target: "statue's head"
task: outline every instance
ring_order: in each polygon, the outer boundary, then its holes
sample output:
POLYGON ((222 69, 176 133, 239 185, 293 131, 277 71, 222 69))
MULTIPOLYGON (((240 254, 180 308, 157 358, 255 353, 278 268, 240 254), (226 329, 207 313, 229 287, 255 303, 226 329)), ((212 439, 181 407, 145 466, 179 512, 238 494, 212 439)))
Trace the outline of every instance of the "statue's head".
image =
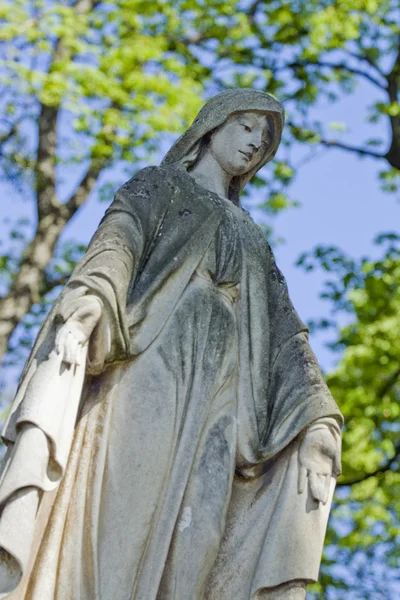
POLYGON ((271 96, 263 92, 246 88, 225 91, 210 99, 200 111, 191 126, 175 143, 164 158, 162 165, 170 165, 190 172, 206 152, 210 152, 226 171, 232 174, 229 197, 232 201, 237 202, 242 189, 258 170, 274 157, 280 142, 284 121, 284 111, 282 105, 271 96))

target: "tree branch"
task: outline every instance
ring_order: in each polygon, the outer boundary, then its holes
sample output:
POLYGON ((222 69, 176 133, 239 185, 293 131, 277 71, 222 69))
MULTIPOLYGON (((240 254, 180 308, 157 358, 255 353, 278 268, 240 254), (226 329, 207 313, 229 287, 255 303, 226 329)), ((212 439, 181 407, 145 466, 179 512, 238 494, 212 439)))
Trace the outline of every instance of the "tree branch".
MULTIPOLYGON (((395 445, 395 452, 392 458, 388 459, 385 463, 372 472, 363 475, 357 478, 350 480, 338 483, 337 485, 342 486, 350 486, 361 482, 366 480, 371 477, 382 474, 391 469, 393 465, 400 456, 400 442, 395 445)), ((398 367, 384 383, 381 389, 377 393, 377 398, 382 399, 390 390, 396 383, 400 375, 400 367, 398 367)))
POLYGON ((367 473, 357 478, 341 482, 341 481, 337 483, 337 486, 351 486, 364 481, 370 478, 389 471, 396 461, 400 456, 400 443, 395 446, 395 453, 393 457, 389 459, 382 465, 371 473, 367 473))
MULTIPOLYGON (((243 11, 246 15, 251 29, 261 43, 261 46, 264 47, 269 46, 269 48, 273 47, 275 44, 274 40, 268 39, 268 41, 265 37, 265 33, 259 25, 256 20, 256 15, 257 9, 266 1, 262 0, 254 0, 250 5, 247 10, 243 11)), ((299 31, 299 36, 301 33, 299 31)))
POLYGON ((264 0, 254 0, 247 10, 247 16, 249 21, 251 25, 255 25, 255 15, 258 8, 262 3, 263 5, 264 0))
MULTIPOLYGON (((38 219, 45 217, 51 211, 53 207, 59 207, 60 203, 56 191, 56 167, 55 169, 56 155, 57 123, 60 106, 49 106, 42 103, 38 123, 38 144, 36 168, 36 188, 38 219)), ((53 53, 52 60, 49 69, 49 73, 53 71, 61 60, 64 60, 71 56, 72 51, 63 45, 63 39, 59 38, 56 43, 53 53)), ((74 5, 74 10, 77 15, 87 13, 100 3, 100 0, 77 0, 74 5)))
MULTIPOLYGON (((387 153, 386 157, 390 165, 400 170, 400 117, 399 113, 394 115, 389 115, 392 133, 392 138, 390 147, 387 153)), ((390 103, 397 103, 400 90, 400 45, 398 52, 390 73, 387 75, 388 87, 388 94, 390 103)))
POLYGON ((373 60, 369 58, 366 54, 359 54, 355 52, 353 52, 348 49, 343 49, 343 51, 347 54, 360 62, 365 62, 371 67, 376 70, 376 71, 381 77, 386 79, 386 76, 384 72, 379 68, 377 64, 374 63, 373 60))
POLYGON ((22 117, 20 120, 15 123, 10 127, 9 131, 1 135, 0 136, 0 146, 4 144, 10 140, 13 135, 17 132, 18 126, 18 125, 22 119, 22 117))
POLYGON ((385 382, 380 390, 378 391, 377 396, 378 399, 382 399, 391 389, 395 384, 400 376, 400 366, 399 368, 395 370, 392 374, 385 382))
POLYGON ((32 115, 25 112, 11 124, 5 119, 0 119, 5 122, 5 125, 9 127, 8 131, 0 135, 0 156, 7 157, 6 153, 3 153, 2 147, 15 135, 18 133, 18 129, 22 122, 28 119, 33 119, 32 115))
POLYGON ((41 290, 43 296, 47 294, 56 288, 60 286, 64 286, 67 282, 70 276, 69 274, 64 274, 57 279, 50 279, 46 277, 41 290))
POLYGON ((301 67, 317 67, 330 68, 334 70, 342 70, 355 75, 363 77, 382 90, 387 91, 387 85, 381 82, 366 71, 353 67, 348 66, 346 63, 338 63, 334 64, 327 61, 319 60, 311 62, 303 61, 296 61, 288 64, 287 67, 293 69, 301 67))
POLYGON ((337 148, 357 154, 361 156, 368 156, 373 158, 382 159, 386 159, 387 155, 374 152, 370 150, 360 147, 351 146, 337 141, 331 140, 320 139, 319 142, 322 146, 333 148, 337 148))
POLYGON ((63 205, 69 220, 84 203, 86 201, 96 182, 100 173, 107 162, 105 161, 93 161, 87 170, 81 181, 68 201, 63 205))
POLYGON ((87 13, 94 9, 96 6, 100 4, 102 0, 77 0, 74 4, 74 6, 76 14, 80 14, 87 13))
POLYGON ((56 149, 56 131, 59 108, 54 106, 47 106, 42 104, 38 122, 38 143, 36 167, 36 196, 38 216, 39 220, 48 215, 52 208, 58 206, 59 203, 56 192, 56 173, 55 169, 56 149))
MULTIPOLYGON (((36 178, 36 193, 38 222, 34 237, 25 249, 17 272, 6 295, 0 299, 0 358, 7 351, 9 340, 15 328, 35 303, 39 302, 46 285, 46 270, 53 255, 54 249, 64 228, 70 219, 85 201, 105 163, 101 162, 91 166, 76 189, 72 197, 64 205, 58 200, 56 192, 56 174, 55 170, 57 143, 57 123, 59 106, 49 106, 42 104, 38 124, 39 135, 37 155, 36 178)), ((50 71, 56 67, 58 60, 68 58, 70 51, 63 46, 62 39, 58 39, 54 51, 50 71)), ((77 0, 74 7, 77 14, 91 11, 101 0, 77 0)))

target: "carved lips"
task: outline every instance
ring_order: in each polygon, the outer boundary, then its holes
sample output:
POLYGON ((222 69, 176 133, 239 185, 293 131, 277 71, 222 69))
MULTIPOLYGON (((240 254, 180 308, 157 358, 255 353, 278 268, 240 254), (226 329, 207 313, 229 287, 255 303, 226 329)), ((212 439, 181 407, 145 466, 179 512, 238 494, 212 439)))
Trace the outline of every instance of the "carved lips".
POLYGON ((253 153, 249 153, 239 150, 240 153, 246 157, 249 162, 252 159, 253 153))

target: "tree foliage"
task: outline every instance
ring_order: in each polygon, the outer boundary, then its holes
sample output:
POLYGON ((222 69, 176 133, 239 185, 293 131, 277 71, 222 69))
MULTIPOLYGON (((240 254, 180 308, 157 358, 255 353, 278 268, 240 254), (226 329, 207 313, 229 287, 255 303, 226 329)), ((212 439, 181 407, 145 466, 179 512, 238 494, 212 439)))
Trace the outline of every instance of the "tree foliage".
MULTIPOLYGON (((336 547, 335 562, 348 565, 356 573, 360 571, 359 582, 369 573, 363 585, 358 582, 360 598, 392 598, 399 581, 397 569, 400 557, 400 423, 400 235, 396 233, 380 234, 375 240, 382 254, 378 260, 364 259, 355 262, 336 248, 316 248, 312 254, 301 257, 299 263, 309 271, 318 266, 330 274, 321 296, 332 304, 332 319, 329 325, 339 333, 331 348, 341 353, 337 369, 328 375, 327 382, 345 417, 346 427, 343 443, 343 475, 339 482, 333 524, 330 534, 331 550, 336 547), (346 326, 338 327, 337 322, 345 314, 346 326), (375 565, 387 566, 380 574, 375 565)), ((346 589, 349 582, 348 577, 333 578, 329 575, 324 579, 327 586, 335 584, 335 589, 346 589)))
MULTIPOLYGON (((92 196, 109 201, 117 185, 146 163, 158 160, 158 149, 185 128, 207 96, 231 86, 253 86, 275 95, 286 105, 287 123, 283 145, 274 164, 254 180, 257 196, 268 217, 291 205, 290 185, 304 161, 329 148, 376 159, 380 183, 386 192, 398 192, 400 165, 400 20, 397 0, 239 0, 0 0, 0 178, 13 197, 35 206, 35 221, 9 221, 7 241, 0 248, 0 352, 6 363, 21 366, 37 326, 85 248, 65 238, 66 227, 92 196), (314 118, 313 107, 323 100, 333 102, 354 91, 359 82, 367 83, 371 102, 364 120, 380 124, 378 135, 357 145, 346 142, 347 123, 325 123, 314 118)), ((322 295, 333 303, 334 315, 319 325, 335 325, 335 315, 345 314, 349 325, 340 329, 335 347, 342 355, 336 370, 328 376, 329 384, 347 419, 344 441, 344 474, 340 483, 322 583, 322 597, 335 597, 350 586, 358 598, 370 598, 369 584, 385 598, 385 587, 371 578, 364 589, 360 584, 369 565, 381 559, 389 570, 398 559, 399 500, 397 475, 400 447, 398 422, 400 385, 399 239, 396 232, 378 239, 383 256, 378 260, 354 261, 335 248, 319 248, 299 261, 308 270, 320 266, 331 275, 322 295), (339 560, 356 574, 355 580, 338 572, 328 559, 339 560)))

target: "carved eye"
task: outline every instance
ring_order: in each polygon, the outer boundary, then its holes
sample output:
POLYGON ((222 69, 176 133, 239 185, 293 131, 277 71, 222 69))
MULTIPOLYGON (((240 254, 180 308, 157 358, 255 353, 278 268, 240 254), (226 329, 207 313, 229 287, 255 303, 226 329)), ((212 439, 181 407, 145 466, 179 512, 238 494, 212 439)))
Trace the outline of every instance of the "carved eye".
POLYGON ((252 131, 250 127, 247 125, 243 124, 243 126, 246 132, 250 132, 252 131))

